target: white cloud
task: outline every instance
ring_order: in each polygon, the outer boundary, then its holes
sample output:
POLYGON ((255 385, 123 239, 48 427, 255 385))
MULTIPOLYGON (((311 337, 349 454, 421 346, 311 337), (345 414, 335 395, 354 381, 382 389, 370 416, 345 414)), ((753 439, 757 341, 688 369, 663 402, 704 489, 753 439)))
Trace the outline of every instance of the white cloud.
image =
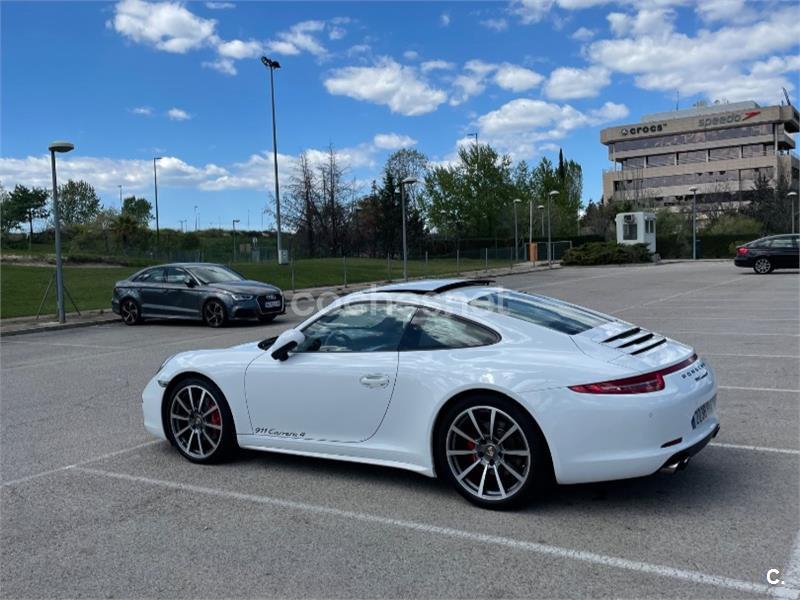
POLYGON ((455 78, 453 82, 456 89, 450 99, 450 105, 455 106, 463 103, 471 97, 481 94, 485 89, 485 81, 489 74, 497 69, 497 65, 476 59, 467 61, 464 66, 464 70, 455 78))
POLYGON ((408 116, 414 116, 432 112, 448 98, 445 92, 430 85, 425 80, 420 78, 415 68, 401 65, 391 58, 383 57, 372 67, 357 67, 353 66, 336 69, 323 81, 328 92, 335 95, 343 95, 356 99, 386 105, 394 112, 408 116))
POLYGON ((485 20, 479 21, 481 25, 489 29, 499 32, 505 31, 508 27, 508 21, 503 18, 491 18, 485 20))
POLYGON ((595 33, 594 31, 585 27, 581 27, 571 34, 571 38, 583 42, 588 41, 594 37, 595 33))
POLYGON ((334 26, 329 29, 328 36, 330 40, 339 40, 344 38, 347 33, 345 29, 338 26, 334 26))
POLYGON ((318 20, 310 20, 297 23, 287 31, 278 33, 275 40, 269 41, 267 45, 270 50, 275 53, 287 55, 296 55, 302 52, 307 52, 317 57, 321 57, 327 54, 326 48, 320 43, 315 35, 325 29, 325 22, 318 20))
POLYGON ((500 65, 495 75, 494 80, 497 85, 504 89, 516 92, 524 91, 534 87, 543 81, 544 77, 538 73, 527 68, 507 63, 500 65))
POLYGON ((634 76, 634 83, 642 89, 673 92, 677 90, 686 95, 703 94, 712 99, 725 98, 730 100, 746 98, 773 102, 780 87, 794 88, 794 83, 782 72, 772 73, 770 78, 759 81, 758 74, 754 75, 755 61, 776 59, 787 60, 778 53, 795 51, 800 34, 800 10, 793 5, 777 10, 770 10, 760 22, 744 25, 726 25, 716 30, 700 29, 694 37, 674 31, 670 26, 655 32, 653 22, 642 16, 628 17, 632 29, 626 30, 622 23, 626 17, 615 17, 609 21, 620 38, 596 41, 589 46, 587 53, 592 62, 614 71, 634 76))
POLYGON ((413 50, 408 50, 403 53, 404 60, 405 59, 409 61, 416 61, 419 56, 418 52, 417 52, 413 50))
POLYGON ((513 0, 511 8, 512 12, 518 16, 523 24, 530 24, 539 22, 548 14, 554 4, 554 0, 513 0))
POLYGON ((114 17, 106 25, 134 42, 147 44, 163 51, 181 54, 208 44, 215 36, 216 20, 206 19, 196 16, 181 4, 176 2, 147 3, 141 0, 122 0, 116 4, 114 17))
POLYGON ((602 107, 585 112, 580 111, 567 104, 563 105, 537 100, 523 98, 510 101, 499 108, 479 117, 477 122, 481 138, 516 157, 532 156, 536 151, 536 143, 558 140, 577 128, 598 126, 627 116, 629 110, 623 105, 607 102, 602 107))
POLYGON ((237 70, 232 59, 221 58, 213 61, 205 61, 201 63, 203 67, 212 69, 224 74, 232 76, 237 74, 237 70))
POLYGON ((423 73, 425 73, 436 70, 451 70, 455 68, 455 64, 454 63, 442 60, 432 60, 421 63, 420 67, 423 73))
POLYGON ((238 39, 228 41, 222 41, 217 46, 217 51, 221 57, 236 59, 252 58, 260 55, 262 50, 262 44, 254 40, 243 41, 238 39))
POLYGON ((449 14, 447 13, 442 13, 440 16, 440 22, 441 26, 446 27, 450 25, 451 19, 449 14))
POLYGON ((392 133, 387 134, 376 134, 373 139, 374 146, 379 149, 394 150, 405 148, 415 145, 417 141, 409 136, 392 133))
POLYGON ((144 116, 151 116, 153 111, 151 107, 145 106, 137 107, 130 110, 134 114, 144 116))
POLYGON ((744 0, 696 0, 695 10, 702 20, 708 23, 719 21, 725 21, 739 23, 749 22, 758 17, 757 12, 744 0))
POLYGON ((563 67, 555 69, 550 75, 544 87, 544 91, 547 97, 554 99, 572 99, 598 96, 601 89, 610 83, 610 74, 608 70, 602 67, 593 66, 585 69, 563 67))
POLYGON ((179 108, 173 107, 167 111, 167 115, 170 120, 178 121, 182 121, 189 120, 192 118, 190 114, 184 110, 179 108))
POLYGON ((212 10, 222 10, 231 9, 235 8, 235 4, 231 2, 216 2, 210 1, 205 3, 206 7, 212 10))

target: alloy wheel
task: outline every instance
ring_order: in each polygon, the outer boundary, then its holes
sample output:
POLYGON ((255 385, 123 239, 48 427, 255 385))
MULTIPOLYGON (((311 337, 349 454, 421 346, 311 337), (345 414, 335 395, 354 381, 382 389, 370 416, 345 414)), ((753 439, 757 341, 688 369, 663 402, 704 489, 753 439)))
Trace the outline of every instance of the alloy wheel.
POLYGON ((129 325, 135 324, 139 319, 139 308, 135 301, 128 299, 121 304, 120 311, 121 315, 124 322, 129 325))
POLYGON ((505 500, 513 496, 524 486, 530 475, 531 463, 531 450, 520 426, 511 416, 496 407, 488 406, 473 406, 460 413, 452 422, 448 430, 446 440, 446 455, 448 466, 459 485, 473 496, 484 501, 494 501, 505 500))
POLYGON ((205 459, 212 455, 218 448, 223 438, 223 420, 219 405, 212 394, 201 386, 195 385, 187 385, 174 394, 170 407, 169 419, 172 436, 175 442, 186 455, 198 459, 205 459))
POLYGON ((756 260, 754 266, 754 270, 759 274, 768 274, 771 270, 772 266, 769 260, 765 258, 760 258, 756 260))
POLYGON ((223 306, 219 301, 213 300, 207 302, 204 308, 204 316, 207 324, 212 327, 219 327, 224 323, 225 317, 225 310, 223 306))

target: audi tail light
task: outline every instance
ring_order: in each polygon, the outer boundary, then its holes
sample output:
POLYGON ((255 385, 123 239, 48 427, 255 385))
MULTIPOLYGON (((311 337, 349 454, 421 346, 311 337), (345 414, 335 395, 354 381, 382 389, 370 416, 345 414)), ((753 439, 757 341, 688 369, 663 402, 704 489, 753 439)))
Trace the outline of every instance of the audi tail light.
POLYGON ((749 249, 745 247, 739 247, 737 250, 737 254, 740 255, 744 255, 748 253, 749 249))

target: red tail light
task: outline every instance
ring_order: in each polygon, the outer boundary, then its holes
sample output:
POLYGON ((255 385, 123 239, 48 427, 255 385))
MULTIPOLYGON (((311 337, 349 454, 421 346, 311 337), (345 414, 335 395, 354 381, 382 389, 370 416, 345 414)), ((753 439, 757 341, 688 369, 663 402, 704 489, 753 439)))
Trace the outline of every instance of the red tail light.
POLYGON ((578 393, 599 394, 639 394, 660 391, 665 388, 664 376, 682 369, 688 366, 697 360, 697 355, 693 354, 692 356, 681 362, 666 368, 654 372, 621 379, 572 386, 568 386, 571 390, 578 393))
POLYGON ((743 255, 748 253, 748 248, 744 247, 739 247, 737 250, 737 254, 739 255, 743 255))

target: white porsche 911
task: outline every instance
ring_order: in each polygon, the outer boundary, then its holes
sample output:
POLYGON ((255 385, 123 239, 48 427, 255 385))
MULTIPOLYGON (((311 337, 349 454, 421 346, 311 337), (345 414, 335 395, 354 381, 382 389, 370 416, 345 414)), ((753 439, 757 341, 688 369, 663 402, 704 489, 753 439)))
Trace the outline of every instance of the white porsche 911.
POLYGON ((497 508, 515 505, 553 480, 567 484, 637 477, 683 466, 720 431, 715 409, 717 387, 712 369, 687 346, 612 317, 554 299, 492 286, 487 280, 434 280, 391 285, 345 296, 279 337, 226 349, 183 352, 166 360, 143 393, 144 425, 149 432, 171 442, 189 461, 217 462, 239 447, 398 467, 448 479, 462 495, 479 506, 497 508))

